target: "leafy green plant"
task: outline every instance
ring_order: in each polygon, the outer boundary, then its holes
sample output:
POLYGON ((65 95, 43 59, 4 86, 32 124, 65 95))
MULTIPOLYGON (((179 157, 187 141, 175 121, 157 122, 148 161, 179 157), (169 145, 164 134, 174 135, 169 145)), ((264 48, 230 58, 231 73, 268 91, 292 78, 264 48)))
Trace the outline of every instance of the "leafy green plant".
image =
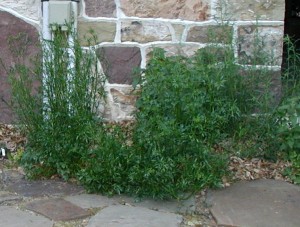
POLYGON ((280 149, 286 153, 293 152, 300 153, 300 109, 299 86, 299 77, 298 75, 300 71, 299 62, 300 64, 300 56, 296 49, 291 39, 287 36, 285 39, 286 53, 286 58, 284 63, 283 72, 282 84, 283 88, 283 97, 280 104, 276 110, 276 114, 275 117, 277 121, 277 134, 280 140, 280 149))
MULTIPOLYGON (((226 169, 226 156, 217 152, 212 147, 219 147, 225 141, 242 144, 243 148, 243 154, 276 159, 276 147, 274 129, 273 107, 277 105, 278 101, 272 92, 272 85, 273 75, 264 67, 259 68, 238 64, 233 54, 233 49, 229 44, 222 47, 212 44, 201 49, 191 58, 180 56, 166 57, 163 50, 155 49, 147 67, 142 73, 141 84, 141 95, 137 102, 136 125, 133 136, 133 146, 139 158, 135 160, 134 168, 129 170, 129 179, 133 184, 131 191, 135 191, 140 195, 147 195, 158 197, 177 196, 179 191, 196 190, 208 186, 216 186, 226 171, 221 171, 226 169), (162 187, 157 187, 161 179, 164 183, 162 187), (196 167, 192 171, 189 167, 196 167)), ((267 65, 271 58, 267 58, 267 65)), ((260 50, 259 55, 263 57, 260 50)))
POLYGON ((284 95, 283 100, 290 97, 299 95, 299 86, 300 76, 299 78, 300 70, 300 56, 299 52, 296 48, 296 46, 293 41, 289 36, 285 36, 284 38, 285 54, 285 58, 283 63, 282 76, 283 87, 284 95))
MULTIPOLYGON (((276 98, 272 95, 272 74, 264 69, 238 64, 234 55, 234 50, 230 43, 232 39, 232 30, 226 25, 229 35, 222 34, 221 41, 225 45, 211 44, 198 50, 194 57, 175 56, 167 57, 162 49, 155 49, 146 69, 139 73, 140 96, 136 104, 136 120, 130 143, 124 137, 123 132, 116 127, 107 127, 97 115, 96 110, 100 100, 105 98, 104 82, 105 78, 98 70, 98 61, 93 48, 83 50, 74 36, 74 44, 67 43, 65 33, 57 33, 53 42, 42 42, 43 55, 38 56, 35 67, 29 68, 17 63, 10 71, 16 109, 21 123, 27 131, 28 143, 22 157, 21 162, 29 178, 48 177, 57 174, 65 179, 76 177, 88 191, 105 193, 111 195, 117 193, 126 193, 140 197, 148 196, 161 199, 170 198, 178 198, 182 192, 196 191, 206 187, 218 187, 223 176, 227 174, 228 153, 233 154, 241 144, 243 155, 250 156, 276 157, 277 122, 281 122, 279 133, 283 149, 298 150, 298 125, 290 122, 298 111, 298 99, 283 102, 278 112, 271 110, 278 105, 276 98), (288 141, 289 148, 284 148, 284 141, 288 141), (232 141, 228 147, 223 144, 232 141), (288 121, 283 122, 288 114, 288 121)), ((297 157, 295 163, 293 173, 298 170, 297 157)), ((259 63, 263 63, 262 55, 259 51, 259 63)), ((256 47, 261 51, 261 43, 256 47)), ((212 37, 212 41, 221 39, 212 37)))
POLYGON ((289 157, 290 162, 291 160, 292 166, 288 167, 284 170, 284 174, 290 178, 295 184, 300 184, 300 154, 294 151, 292 152, 290 152, 289 157))
POLYGON ((286 52, 284 61, 282 73, 283 77, 282 78, 283 96, 280 104, 277 108, 274 116, 276 119, 276 129, 275 134, 280 146, 280 150, 283 152, 283 156, 291 162, 291 167, 286 168, 285 173, 295 183, 300 184, 300 115, 300 108, 299 85, 299 75, 300 69, 299 65, 300 61, 300 55, 290 37, 284 37, 286 52))
POLYGON ((95 143, 93 147, 83 154, 82 159, 83 164, 80 170, 76 174, 78 179, 85 187, 89 192, 99 192, 110 195, 124 193, 127 186, 127 170, 128 160, 129 156, 126 149, 122 143, 124 141, 122 133, 115 129, 109 132, 106 128, 102 128, 95 137, 95 143))
POLYGON ((10 70, 10 79, 12 87, 14 105, 20 121, 21 125, 25 127, 28 139, 26 150, 23 155, 21 162, 25 169, 28 177, 32 178, 41 177, 48 177, 54 174, 58 174, 66 179, 74 176, 77 171, 81 168, 82 163, 81 158, 90 148, 94 141, 93 136, 97 131, 97 124, 98 120, 96 112, 99 101, 105 96, 104 87, 105 77, 98 71, 98 60, 92 47, 86 51, 82 49, 77 39, 75 34, 71 33, 71 27, 68 32, 73 37, 74 43, 67 42, 66 33, 62 32, 56 32, 53 41, 42 41, 42 54, 37 57, 34 67, 30 68, 21 63, 14 66, 10 70))
POLYGON ((278 132, 281 143, 281 145, 280 149, 287 152, 293 152, 300 153, 300 97, 296 96, 297 97, 292 97, 287 99, 283 104, 279 106, 277 115, 278 117, 278 132))
MULTIPOLYGON (((241 113, 235 101, 225 89, 227 81, 226 76, 237 67, 233 64, 218 64, 220 61, 210 49, 202 49, 192 58, 187 58, 180 56, 166 57, 161 49, 156 49, 144 73, 145 82, 142 82, 141 95, 137 103, 136 126, 133 136, 133 145, 140 158, 136 160, 137 164, 134 170, 129 175, 131 182, 135 182, 139 194, 155 196, 177 195, 178 191, 195 190, 208 186, 217 186, 226 169, 226 160, 223 156, 212 151, 209 147, 224 137, 241 113), (164 187, 158 186, 161 179, 164 183, 164 187)), ((226 57, 231 57, 230 53, 225 54, 223 60, 227 61, 226 57)))
POLYGON ((15 166, 19 165, 24 152, 24 149, 20 147, 20 148, 17 149, 16 152, 12 153, 9 154, 9 157, 8 157, 11 162, 13 166, 15 166))

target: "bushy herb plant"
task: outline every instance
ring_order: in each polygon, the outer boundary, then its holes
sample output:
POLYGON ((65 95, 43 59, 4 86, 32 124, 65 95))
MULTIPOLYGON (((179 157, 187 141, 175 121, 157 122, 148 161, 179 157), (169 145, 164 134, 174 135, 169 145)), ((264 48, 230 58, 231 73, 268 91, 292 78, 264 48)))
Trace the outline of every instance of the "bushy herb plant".
POLYGON ((97 58, 92 47, 83 51, 77 39, 70 28, 68 32, 73 38, 73 42, 68 42, 65 32, 56 31, 53 41, 43 41, 41 46, 42 54, 35 60, 35 67, 29 68, 22 64, 16 64, 10 70, 10 79, 12 87, 14 106, 19 118, 19 122, 25 129, 27 134, 28 142, 23 156, 21 162, 29 178, 47 177, 57 174, 66 179, 70 177, 74 177, 76 172, 81 168, 82 162, 82 157, 90 148, 94 142, 94 136, 97 132, 97 122, 102 119, 97 119, 96 111, 99 101, 104 98, 104 76, 99 72, 97 58), (35 92, 33 87, 38 87, 35 92))
POLYGON ((286 169, 285 174, 289 176, 295 183, 300 184, 300 102, 299 83, 300 79, 299 75, 300 71, 300 56, 291 38, 287 36, 285 37, 286 57, 285 61, 283 65, 283 76, 282 80, 283 86, 283 97, 281 102, 279 106, 277 107, 275 116, 276 120, 276 138, 279 142, 280 148, 284 155, 292 164, 292 166, 286 169))
MULTIPOLYGON (((11 81, 15 106, 21 123, 27 132, 28 142, 21 161, 29 178, 49 177, 56 174, 66 179, 76 177, 88 191, 105 193, 111 195, 117 193, 126 193, 140 197, 148 196, 156 198, 178 198, 182 192, 196 191, 206 187, 219 187, 222 178, 227 172, 228 157, 241 145, 241 152, 250 156, 276 157, 276 146, 281 145, 282 150, 291 153, 290 159, 295 163, 289 173, 299 174, 298 151, 299 135, 298 113, 299 100, 292 95, 280 103, 272 94, 272 75, 266 70, 237 63, 233 49, 227 39, 226 45, 211 44, 197 51, 193 57, 175 56, 167 57, 162 49, 155 49, 146 69, 139 73, 140 96, 136 104, 135 122, 130 145, 126 143, 123 133, 116 127, 112 130, 107 128, 96 112, 99 101, 105 98, 104 82, 106 78, 98 71, 98 61, 93 48, 83 50, 74 35, 74 43, 66 42, 65 33, 58 32, 52 42, 42 42, 43 53, 38 57, 34 67, 30 68, 21 63, 10 69, 11 81)), ((283 76, 290 88, 295 87, 291 76, 283 76)), ((292 69, 293 74, 284 74, 295 76, 296 68, 292 69)), ((295 89, 291 89, 289 94, 295 94, 295 89)))
POLYGON ((177 195, 179 191, 195 190, 209 186, 217 186, 226 171, 226 159, 223 154, 215 152, 211 147, 225 136, 233 127, 241 112, 236 101, 234 91, 230 91, 228 77, 237 77, 238 67, 234 64, 232 52, 225 50, 222 61, 210 48, 199 50, 192 59, 181 56, 166 57, 162 49, 155 49, 152 58, 143 73, 144 80, 141 84, 141 95, 137 102, 136 123, 133 138, 134 151, 137 152, 139 158, 135 160, 136 164, 133 169, 129 170, 129 178, 134 188, 142 195, 158 196, 177 195))

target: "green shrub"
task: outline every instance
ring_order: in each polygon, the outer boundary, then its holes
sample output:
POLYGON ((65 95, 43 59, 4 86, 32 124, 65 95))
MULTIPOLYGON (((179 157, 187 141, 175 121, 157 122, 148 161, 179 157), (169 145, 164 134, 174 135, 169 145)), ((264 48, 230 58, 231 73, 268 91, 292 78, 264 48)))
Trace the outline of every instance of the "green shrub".
MULTIPOLYGON (((208 186, 216 186, 226 171, 226 160, 222 154, 218 154, 209 148, 215 143, 224 138, 236 120, 240 116, 241 112, 232 93, 228 92, 227 86, 228 80, 227 76, 237 76, 238 68, 228 60, 223 66, 209 48, 198 51, 194 58, 187 58, 180 56, 166 57, 161 49, 156 49, 143 75, 145 79, 142 84, 141 95, 137 102, 136 125, 133 136, 133 145, 140 158, 136 160, 136 165, 129 175, 131 182, 135 182, 138 193, 153 196, 177 195, 179 191, 196 190, 208 186), (231 75, 234 70, 236 74, 231 75)), ((223 60, 227 57, 231 57, 230 53, 226 53, 223 60)))
MULTIPOLYGON (((101 118, 97 118, 96 111, 99 102, 105 98, 104 84, 105 78, 97 69, 98 60, 93 49, 83 50, 74 36, 74 45, 69 46, 63 34, 58 33, 53 42, 42 42, 43 58, 39 57, 33 69, 17 63, 10 71, 15 106, 21 123, 27 131, 28 142, 21 161, 29 178, 48 177, 57 174, 65 179, 76 177, 88 191, 105 193, 111 195, 117 193, 126 193, 140 197, 150 196, 156 198, 178 198, 182 192, 196 191, 206 187, 219 187, 222 178, 227 172, 228 154, 216 149, 229 140, 242 145, 247 155, 275 157, 277 131, 273 127, 275 121, 282 122, 280 136, 283 147, 284 141, 296 141, 298 137, 294 137, 284 120, 292 104, 287 101, 286 106, 282 105, 278 112, 280 117, 272 112, 272 108, 277 105, 271 91, 271 77, 267 70, 260 70, 256 68, 237 64, 233 49, 228 42, 221 47, 217 45, 208 45, 200 50, 192 57, 175 56, 167 57, 162 49, 155 49, 146 69, 140 73, 141 94, 136 104, 136 121, 132 136, 132 145, 128 146, 123 134, 118 128, 110 129, 106 127, 101 118), (36 87, 35 81, 43 85, 43 89, 32 90, 36 87), (49 76, 45 79, 41 78, 43 73, 49 76), (74 68, 69 67, 71 60, 74 64, 74 68)), ((295 125, 295 135, 299 131, 295 125)))
POLYGON ((136 147, 131 163, 133 163, 128 170, 129 175, 127 193, 140 197, 149 197, 163 199, 176 198, 180 198, 181 193, 186 192, 194 192, 207 187, 219 187, 221 182, 221 177, 227 173, 227 160, 225 156, 216 153, 199 142, 194 141, 187 143, 187 149, 175 154, 176 150, 171 153, 168 148, 158 146, 149 150, 144 149, 139 152, 136 147))
POLYGON ((289 98, 279 106, 277 111, 278 121, 278 133, 281 145, 280 149, 286 152, 295 152, 300 154, 300 97, 296 96, 297 97, 293 97, 289 98))
POLYGON ((124 193, 127 186, 127 179, 128 171, 127 173, 128 160, 129 156, 127 152, 126 147, 122 146, 121 141, 124 141, 122 134, 115 129, 111 132, 109 132, 104 128, 102 127, 94 138, 96 138, 94 147, 85 152, 82 158, 83 164, 80 169, 77 173, 77 177, 84 187, 90 192, 99 192, 110 195, 124 193), (115 138, 119 136, 119 139, 115 138))
POLYGON ((295 151, 291 151, 293 152, 290 152, 288 157, 292 164, 291 166, 286 168, 284 171, 284 175, 288 176, 295 184, 300 184, 300 154, 295 151))
POLYGON ((225 65, 216 64, 219 62, 210 51, 210 49, 199 50, 195 57, 190 59, 181 56, 169 57, 165 57, 163 51, 159 49, 154 51, 153 57, 144 73, 145 81, 142 86, 141 96, 137 102, 138 111, 136 116, 138 124, 137 133, 137 142, 146 146, 149 141, 154 140, 166 146, 180 147, 185 147, 185 144, 176 144, 176 137, 182 135, 187 131, 194 137, 206 142, 212 143, 219 139, 228 127, 238 118, 241 113, 234 99, 234 91, 228 92, 227 86, 228 80, 227 76, 238 77, 236 70, 232 76, 232 67, 236 65, 223 64, 225 65), (146 141, 140 136, 143 142, 139 142, 139 135, 146 132, 149 133, 146 137, 146 141), (165 142, 164 136, 171 138, 165 142))
POLYGON ((67 40, 64 33, 57 32, 53 41, 42 41, 43 58, 38 56, 33 68, 29 68, 22 64, 16 64, 10 71, 10 79, 12 87, 14 106, 19 118, 19 122, 26 130, 28 141, 21 163, 25 169, 27 176, 31 178, 46 177, 57 174, 66 179, 75 176, 75 173, 81 168, 82 162, 81 158, 89 149, 94 142, 94 135, 97 131, 97 122, 96 111, 99 101, 105 96, 104 87, 104 76, 98 72, 98 61, 93 49, 83 50, 74 34, 70 34, 74 40, 74 44, 66 41, 67 40), (33 92, 34 88, 38 85, 43 88, 33 92), (48 77, 42 77, 43 74, 48 77))
POLYGON ((277 108, 274 117, 276 120, 276 127, 277 127, 275 132, 276 138, 280 145, 280 149, 285 157, 292 163, 292 166, 285 170, 285 174, 289 176, 295 183, 300 184, 300 104, 299 89, 300 55, 296 49, 294 43, 292 42, 290 37, 285 37, 286 54, 286 58, 284 63, 282 72, 283 72, 282 84, 283 88, 283 96, 282 100, 280 104, 277 108))

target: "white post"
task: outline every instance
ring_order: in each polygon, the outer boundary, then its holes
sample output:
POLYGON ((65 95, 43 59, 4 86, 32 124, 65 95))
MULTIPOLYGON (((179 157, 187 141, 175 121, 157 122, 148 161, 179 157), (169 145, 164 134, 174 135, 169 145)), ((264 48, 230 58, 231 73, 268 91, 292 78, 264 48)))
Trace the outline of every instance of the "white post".
POLYGON ((41 0, 42 4, 42 33, 43 39, 48 41, 53 39, 52 38, 52 37, 49 25, 49 0, 41 0))
MULTIPOLYGON (((68 51, 69 62, 68 65, 69 72, 67 80, 68 82, 68 89, 70 93, 73 91, 73 82, 76 71, 75 70, 75 64, 76 58, 75 60, 75 55, 74 50, 75 52, 74 45, 74 36, 78 35, 77 34, 77 22, 78 8, 78 4, 79 0, 72 0, 71 3, 71 20, 72 24, 71 26, 72 30, 69 32, 71 32, 68 37, 69 48, 68 51)), ((69 110, 71 114, 72 112, 72 105, 73 104, 69 103, 69 110)))
POLYGON ((48 78, 47 71, 45 68, 45 62, 49 61, 50 53, 49 44, 48 42, 52 40, 52 36, 49 24, 49 0, 41 0, 42 6, 42 35, 43 41, 42 39, 43 45, 43 77, 42 81, 43 91, 43 110, 45 119, 49 118, 48 117, 48 106, 49 102, 47 92, 46 90, 48 78))
POLYGON ((78 8, 79 0, 72 0, 72 7, 73 17, 73 21, 74 31, 77 32, 77 22, 78 12, 78 8))

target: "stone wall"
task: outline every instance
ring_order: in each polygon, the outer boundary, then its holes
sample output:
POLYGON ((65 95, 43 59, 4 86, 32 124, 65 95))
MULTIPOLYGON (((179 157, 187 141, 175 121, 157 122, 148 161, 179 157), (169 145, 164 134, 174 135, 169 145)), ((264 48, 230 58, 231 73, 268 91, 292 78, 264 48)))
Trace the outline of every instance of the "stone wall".
MULTIPOLYGON (((107 86, 108 98, 105 115, 109 119, 117 120, 132 119, 131 113, 134 109, 133 105, 136 99, 136 95, 132 94, 132 84, 131 72, 134 67, 145 67, 151 51, 154 47, 164 48, 170 55, 179 53, 191 56, 197 49, 202 48, 212 42, 218 42, 223 45, 233 42, 235 46, 235 56, 241 61, 246 59, 250 65, 256 34, 254 27, 258 25, 260 34, 268 51, 273 54, 276 60, 271 69, 275 71, 280 69, 282 54, 282 43, 284 27, 285 0, 155 0, 80 0, 80 14, 78 20, 78 32, 81 39, 93 28, 98 37, 97 44, 99 59, 108 78, 107 86), (226 30, 232 35, 233 40, 223 37, 220 25, 222 21, 227 23, 226 30), (213 41, 208 38, 209 30, 219 35, 219 39, 213 41)), ((32 27, 40 28, 40 0, 0 0, 0 30, 9 29, 9 26, 1 27, 1 23, 8 13, 32 27)), ((82 41, 83 46, 88 44, 82 41)))

